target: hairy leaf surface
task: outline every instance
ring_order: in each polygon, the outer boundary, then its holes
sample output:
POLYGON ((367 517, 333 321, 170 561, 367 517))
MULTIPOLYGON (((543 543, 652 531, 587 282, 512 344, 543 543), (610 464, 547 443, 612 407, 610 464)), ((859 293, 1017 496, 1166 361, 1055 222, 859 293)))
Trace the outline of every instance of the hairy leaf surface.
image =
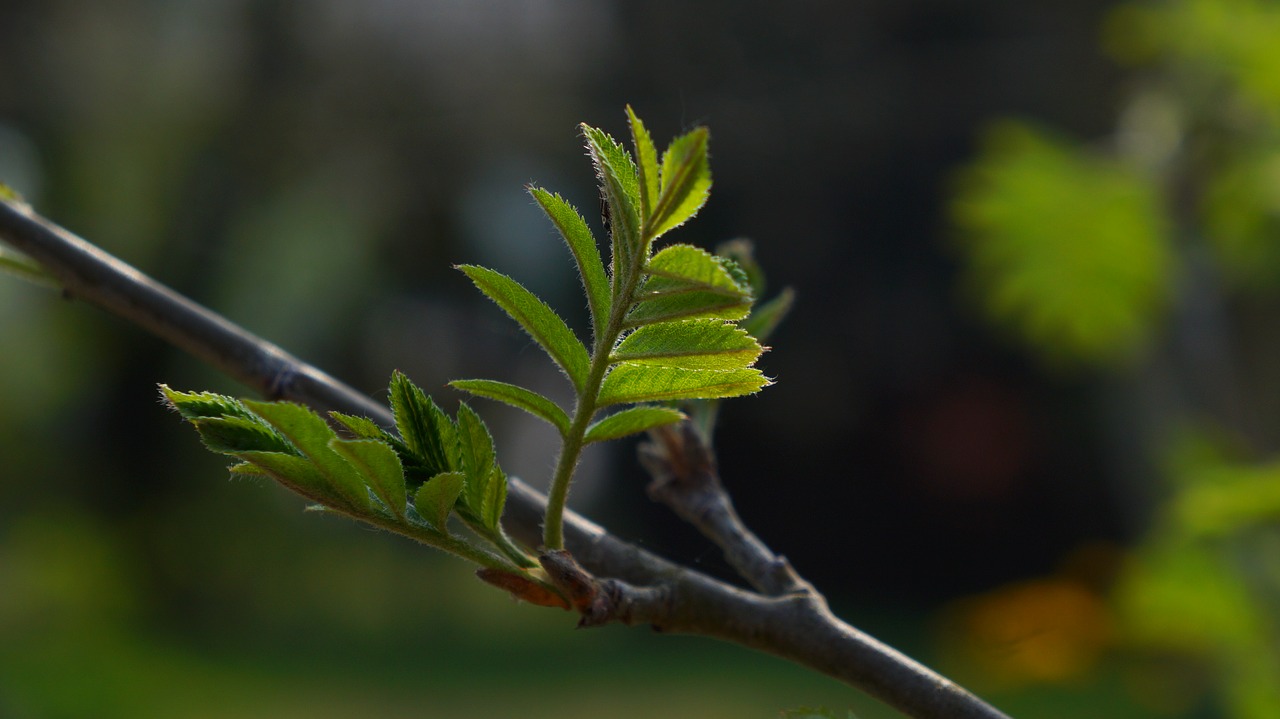
POLYGON ((626 108, 636 154, 636 163, 638 171, 641 217, 646 220, 651 217, 653 208, 657 201, 660 193, 660 173, 656 148, 649 133, 629 104, 626 108))
POLYGON ((389 389, 393 414, 400 434, 408 450, 417 458, 418 462, 428 474, 422 479, 459 468, 456 432, 453 422, 425 393, 402 373, 396 370, 393 374, 389 389))
POLYGON ((621 363, 612 370, 603 383, 599 402, 600 406, 623 403, 671 400, 721 398, 754 393, 771 382, 757 369, 705 370, 621 363))
POLYGON ((649 278, 638 295, 638 302, 628 315, 627 322, 632 326, 679 318, 708 317, 726 319, 740 319, 748 314, 753 300, 749 287, 737 279, 720 259, 697 247, 677 244, 658 252, 649 262, 646 268, 649 278))
POLYGON ((228 417, 204 417, 191 420, 206 447, 212 451, 225 454, 233 454, 246 451, 258 451, 275 452, 300 456, 300 452, 274 428, 256 418, 252 419, 236 416, 228 417))
POLYGON ((437 531, 443 534, 448 534, 448 517, 464 488, 465 480, 462 472, 446 472, 435 476, 423 484, 415 493, 414 504, 420 516, 437 531))
POLYGON ((625 338, 613 351, 611 361, 697 369, 735 369, 748 367, 764 350, 753 337, 741 328, 717 319, 700 319, 696 320, 665 322, 641 327, 625 338))
POLYGON ((581 214, 559 195, 550 193, 542 188, 530 187, 529 191, 555 225, 564 239, 576 261, 587 298, 594 332, 597 336, 603 332, 611 307, 611 293, 609 281, 595 239, 581 214))
POLYGON ((595 165, 608 208, 613 242, 613 256, 615 278, 620 268, 643 252, 639 211, 640 205, 638 173, 633 160, 624 147, 603 131, 584 124, 582 128, 590 157, 595 165))
POLYGON ((380 441, 363 439, 359 440, 348 440, 336 438, 330 442, 330 446, 361 474, 366 484, 381 501, 398 517, 404 517, 407 504, 406 489, 403 468, 395 451, 380 441))
POLYGON ((461 265, 457 267, 473 281, 475 285, 522 326, 565 372, 573 384, 579 391, 583 388, 589 368, 590 359, 586 349, 561 318, 547 305, 513 279, 489 269, 472 265, 461 265))
POLYGON ((451 386, 478 396, 503 402, 526 411, 552 424, 563 435, 569 431, 570 420, 564 410, 547 398, 530 390, 512 384, 490 380, 456 380, 449 383, 451 386))
POLYGON ((323 419, 306 407, 292 402, 263 402, 244 399, 245 406, 271 424, 295 446, 323 473, 333 491, 345 498, 350 506, 365 510, 369 504, 369 497, 364 482, 354 468, 329 446, 330 441, 336 439, 336 434, 323 419))
POLYGON ((678 410, 668 407, 646 405, 634 407, 612 414, 592 424, 586 432, 585 439, 588 443, 615 439, 645 431, 652 428, 681 421, 686 416, 678 410))
POLYGON ((693 217, 706 204, 712 182, 707 154, 709 131, 704 127, 699 127, 673 141, 663 156, 662 162, 660 194, 649 220, 650 234, 656 238, 677 227, 693 217))

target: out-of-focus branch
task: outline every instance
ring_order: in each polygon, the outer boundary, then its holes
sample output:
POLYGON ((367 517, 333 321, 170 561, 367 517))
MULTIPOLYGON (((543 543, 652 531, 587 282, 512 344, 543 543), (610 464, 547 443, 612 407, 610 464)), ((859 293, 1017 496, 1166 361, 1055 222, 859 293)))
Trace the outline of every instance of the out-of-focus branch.
MULTIPOLYGON (((943 677, 834 617, 816 591, 774 597, 745 591, 667 561, 619 539, 573 512, 565 513, 565 543, 572 554, 550 560, 549 567, 563 571, 563 581, 576 581, 580 598, 596 602, 582 615, 592 623, 610 621, 650 624, 662 630, 714 637, 783 657, 857 687, 909 715, 923 719, 1007 719, 1005 715, 943 677)), ((140 326, 197 357, 267 397, 297 401, 321 410, 332 409, 369 417, 387 427, 393 425, 390 412, 353 389, 160 284, 134 268, 24 208, 0 200, 0 239, 34 260, 60 284, 66 297, 85 301, 140 326)), ((513 477, 504 521, 512 535, 533 547, 539 543, 546 498, 513 477)), ((771 594, 776 590, 766 578, 761 590, 771 594)))
POLYGON ((683 519, 695 527, 720 548, 729 564, 755 589, 768 596, 812 592, 813 588, 798 575, 785 558, 776 554, 746 527, 737 513, 720 479, 714 454, 691 422, 659 427, 648 432, 652 442, 642 444, 639 449, 640 462, 654 478, 647 491, 653 500, 663 503, 683 519))

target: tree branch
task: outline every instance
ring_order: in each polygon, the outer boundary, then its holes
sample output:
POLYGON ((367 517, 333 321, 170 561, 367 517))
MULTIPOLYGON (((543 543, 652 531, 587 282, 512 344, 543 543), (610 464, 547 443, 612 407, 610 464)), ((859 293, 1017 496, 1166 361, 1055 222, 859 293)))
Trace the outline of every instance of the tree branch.
MULTIPOLYGON (((772 597, 748 592, 670 562, 620 540, 575 513, 565 513, 565 544, 584 569, 589 595, 600 600, 594 614, 599 620, 650 624, 660 630, 714 637, 783 657, 857 687, 909 715, 923 719, 998 719, 1006 716, 948 680, 834 617, 816 591, 772 597)), ((393 422, 389 411, 353 389, 173 291, 62 228, 25 209, 0 200, 0 238, 41 265, 60 284, 66 297, 80 299, 140 326, 201 359, 270 399, 291 399, 322 410, 331 409, 369 417, 389 428, 393 422)), ((512 477, 505 520, 511 534, 531 546, 538 546, 546 498, 512 477)))
POLYGON ((813 592, 813 588, 799 576, 784 557, 775 554, 743 523, 720 479, 714 454, 692 423, 686 420, 676 425, 667 425, 648 431, 652 441, 639 446, 639 460, 654 478, 647 491, 651 498, 666 505, 680 517, 695 527, 720 548, 729 564, 758 591, 769 596, 813 592))

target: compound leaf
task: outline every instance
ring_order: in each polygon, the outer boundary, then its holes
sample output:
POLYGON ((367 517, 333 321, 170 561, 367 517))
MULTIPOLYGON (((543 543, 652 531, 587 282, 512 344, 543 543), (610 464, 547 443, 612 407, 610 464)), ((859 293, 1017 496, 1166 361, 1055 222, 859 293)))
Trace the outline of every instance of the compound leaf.
POLYGON ((587 350, 559 316, 548 306, 513 279, 490 269, 472 265, 461 265, 457 268, 464 272, 476 286, 522 326, 528 333, 552 358, 563 370, 577 389, 581 391, 585 384, 590 362, 587 350))
POLYGON ((714 319, 693 320, 666 322, 640 327, 624 339, 614 350, 611 357, 611 361, 699 369, 733 369, 749 367, 763 351, 757 340, 744 330, 730 323, 714 319))
POLYGON ((614 439, 645 431, 652 428, 681 421, 685 418, 685 414, 671 407, 647 406, 634 407, 612 414, 592 424, 587 430, 585 437, 587 443, 614 439))
POLYGON ((614 368, 604 381, 598 402, 599 406, 624 403, 694 399, 711 399, 753 394, 771 382, 757 369, 709 370, 622 363, 614 368))
POLYGON ((453 387, 484 398, 496 400, 524 410, 554 425, 562 436, 569 432, 570 419, 563 409, 547 398, 523 387, 493 380, 456 380, 448 384, 453 387))

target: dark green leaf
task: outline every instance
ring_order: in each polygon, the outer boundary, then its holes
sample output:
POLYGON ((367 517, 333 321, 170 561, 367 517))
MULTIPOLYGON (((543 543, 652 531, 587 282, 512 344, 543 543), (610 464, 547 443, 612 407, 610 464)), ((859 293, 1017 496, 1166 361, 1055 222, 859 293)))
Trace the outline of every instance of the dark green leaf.
POLYGON ((235 474, 258 474, 268 476, 294 492, 312 500, 335 506, 351 508, 348 497, 336 491, 324 473, 309 459, 289 454, 249 451, 233 455, 255 468, 251 471, 243 465, 237 465, 231 468, 235 474))
POLYGON ((459 472, 448 472, 437 475, 426 482, 416 492, 414 500, 415 507, 420 516, 441 534, 448 534, 447 521, 450 513, 462 492, 465 484, 464 475, 459 472))
POLYGON ((555 403, 539 394, 515 385, 491 380, 456 380, 449 383, 451 386, 478 396, 503 402, 524 410, 547 421, 557 428, 562 436, 568 433, 570 422, 568 415, 555 403))
POLYGON ((693 320, 666 322, 640 327, 624 339, 615 349, 611 356, 611 361, 700 369, 735 369, 748 367, 764 350, 752 336, 735 325, 716 319, 693 320))
POLYGON ((596 422, 588 428, 585 437, 587 443, 614 439, 645 431, 652 428, 681 421, 686 416, 681 412, 673 408, 658 406, 637 406, 618 412, 596 422))
POLYGON ((430 476, 460 468, 455 459, 456 434, 453 423, 432 399, 400 372, 396 370, 392 377, 389 388, 392 408, 398 430, 406 446, 430 476))
POLYGON ((464 272, 480 289, 523 327, 565 372, 569 379, 580 392, 583 388, 589 369, 589 356, 586 349, 564 322, 551 308, 514 280, 490 269, 471 265, 461 265, 457 268, 464 272))
POLYGON ((611 290, 595 239, 582 216, 558 194, 552 194, 540 188, 530 187, 529 191, 555 225, 566 242, 577 263, 587 298, 595 335, 602 333, 609 316, 611 305, 611 290))
POLYGON ((753 394, 771 382, 757 369, 717 370, 703 370, 622 363, 615 367, 605 379, 600 395, 599 406, 623 403, 692 399, 709 399, 753 394))
MULTIPOLYGON (((354 468, 329 446, 329 442, 336 438, 336 434, 322 418, 304 406, 289 402, 264 402, 244 400, 244 405, 268 422, 305 455, 327 479, 329 487, 338 495, 346 499, 349 506, 360 511, 369 507, 369 497, 364 482, 354 468)), ((249 459, 243 454, 237 454, 242 458, 249 459)))
POLYGON ((481 504, 480 517, 482 524, 491 531, 498 531, 507 496, 508 488, 506 474, 495 464, 488 479, 484 484, 484 490, 481 496, 481 504))
POLYGON ((301 456, 300 452, 275 429, 259 420, 233 416, 231 417, 204 417, 191 420, 206 447, 211 451, 226 454, 234 454, 247 451, 257 451, 274 452, 301 456))
POLYGON ((460 403, 457 417, 458 437, 463 460, 463 470, 468 483, 465 492, 464 503, 477 516, 483 515, 483 500, 495 466, 495 451, 492 438, 481 418, 466 403, 460 403))
POLYGON ((663 156, 660 194, 652 212, 649 224, 649 236, 655 238, 682 224, 694 216, 707 201, 711 185, 711 176, 707 154, 709 131, 704 127, 699 127, 673 141, 663 156))
POLYGON ((382 502, 398 517, 404 517, 407 504, 405 480, 401 463, 395 451, 387 445, 379 441, 363 439, 359 440, 347 440, 335 438, 329 445, 363 476, 365 483, 382 502))
POLYGON ((638 170, 641 217, 646 220, 651 217, 653 208, 659 196, 660 190, 660 174, 656 149, 649 133, 630 105, 626 106, 636 156, 636 162, 638 170))

